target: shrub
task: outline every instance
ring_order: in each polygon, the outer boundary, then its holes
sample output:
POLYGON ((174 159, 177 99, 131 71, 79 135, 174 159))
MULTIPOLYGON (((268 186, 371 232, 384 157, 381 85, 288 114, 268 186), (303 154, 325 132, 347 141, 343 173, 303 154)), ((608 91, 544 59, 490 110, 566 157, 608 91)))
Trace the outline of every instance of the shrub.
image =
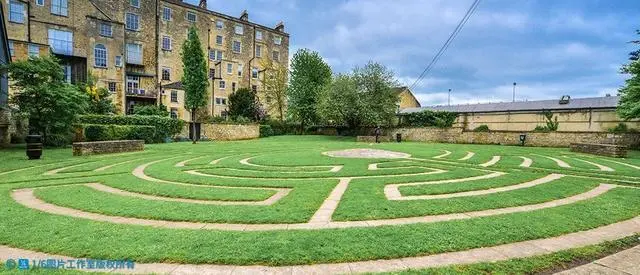
POLYGON ((557 116, 555 118, 553 117, 553 113, 549 111, 544 111, 543 114, 546 120, 546 126, 545 128, 549 131, 557 131, 559 126, 559 124, 557 116))
POLYGON ((158 116, 167 117, 169 116, 169 112, 165 106, 161 104, 162 105, 156 106, 158 105, 148 105, 136 106, 136 108, 134 108, 134 115, 147 116, 158 116))
POLYGON ((422 112, 410 113, 403 115, 402 120, 401 126, 433 127, 446 128, 452 127, 457 117, 457 113, 441 111, 422 110, 422 112))
POLYGON ((472 131, 477 132, 490 132, 490 127, 489 129, 488 125, 481 125, 477 127, 472 131))
POLYGON ((274 132, 270 125, 260 125, 259 132, 260 130, 260 137, 266 137, 273 136, 274 134, 274 132))
POLYGON ((145 140, 145 143, 151 143, 154 141, 155 127, 151 126, 127 125, 106 125, 86 124, 81 126, 84 130, 84 137, 86 141, 98 141, 121 140, 145 140))
POLYGON ((300 125, 291 123, 283 122, 276 120, 268 120, 263 123, 265 125, 269 125, 274 133, 271 135, 293 135, 300 134, 300 125))
POLYGON ((170 138, 176 135, 182 131, 184 125, 184 121, 170 118, 171 117, 151 116, 119 116, 97 115, 84 115, 79 117, 79 124, 120 125, 130 125, 151 126, 155 127, 155 132, 153 142, 160 143, 164 142, 166 138, 170 138))
POLYGON ((632 128, 629 128, 627 124, 623 123, 619 123, 616 127, 610 128, 609 127, 608 132, 613 133, 632 133, 637 132, 637 130, 632 128))
POLYGON ((552 131, 545 126, 541 126, 539 125, 535 127, 533 131, 536 132, 538 132, 547 133, 552 131))

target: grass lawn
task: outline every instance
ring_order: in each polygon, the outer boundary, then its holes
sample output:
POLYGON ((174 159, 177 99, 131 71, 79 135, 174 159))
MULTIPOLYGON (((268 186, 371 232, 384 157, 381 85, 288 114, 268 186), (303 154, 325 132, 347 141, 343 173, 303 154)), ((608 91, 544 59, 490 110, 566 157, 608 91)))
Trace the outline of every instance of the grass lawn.
MULTIPOLYGON (((147 145, 144 152, 73 158, 70 149, 46 149, 42 160, 27 161, 22 148, 0 150, 0 244, 19 248, 75 257, 106 259, 132 259, 137 262, 188 263, 192 264, 287 265, 346 262, 420 256, 564 235, 620 222, 640 215, 640 168, 640 153, 631 151, 629 159, 616 159, 570 153, 567 149, 453 144, 399 143, 370 144, 356 143, 353 139, 315 136, 282 136, 251 141, 186 143, 147 145), (13 194, 30 188, 40 204, 46 203, 88 214, 178 222, 260 225, 306 224, 317 218, 322 211, 331 211, 327 223, 387 220, 478 211, 551 203, 590 192, 602 184, 615 184, 615 188, 593 197, 568 204, 536 210, 441 222, 325 229, 237 231, 233 230, 183 229, 103 222, 50 213, 30 208, 14 199, 13 194), (564 177, 533 186, 501 190, 479 195, 470 194, 454 198, 391 200, 385 186, 400 184, 398 190, 400 196, 444 195, 511 187, 551 175, 561 173, 564 177), (326 156, 323 152, 356 148, 388 150, 410 154, 411 159, 334 158, 326 156), (132 196, 95 189, 88 183, 97 183, 141 196, 132 196), (562 167, 548 157, 558 158, 569 164, 571 168, 562 167), (523 157, 533 160, 531 167, 521 167, 523 157), (603 171, 588 161, 609 167, 615 171, 603 171), (500 156, 500 162, 484 167, 494 156, 500 156), (211 203, 196 203, 177 199, 185 199, 211 203), (446 150, 450 155, 438 159, 446 150), (472 151, 473 157, 464 159, 472 151)), ((499 272, 517 267, 520 273, 536 272, 557 264, 566 258, 588 259, 612 250, 610 244, 597 248, 525 260, 409 272, 454 273, 499 272)))

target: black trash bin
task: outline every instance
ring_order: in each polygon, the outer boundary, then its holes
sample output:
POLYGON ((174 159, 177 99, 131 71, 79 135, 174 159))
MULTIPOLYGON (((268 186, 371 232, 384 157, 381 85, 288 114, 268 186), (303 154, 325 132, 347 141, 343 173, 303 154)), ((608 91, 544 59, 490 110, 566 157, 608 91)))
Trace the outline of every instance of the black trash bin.
POLYGON ((42 154, 42 137, 39 135, 28 135, 26 138, 27 147, 26 149, 26 153, 29 159, 32 160, 36 159, 40 159, 40 158, 42 154))
POLYGON ((401 133, 397 133, 396 136, 396 140, 399 144, 402 140, 402 135, 401 133))

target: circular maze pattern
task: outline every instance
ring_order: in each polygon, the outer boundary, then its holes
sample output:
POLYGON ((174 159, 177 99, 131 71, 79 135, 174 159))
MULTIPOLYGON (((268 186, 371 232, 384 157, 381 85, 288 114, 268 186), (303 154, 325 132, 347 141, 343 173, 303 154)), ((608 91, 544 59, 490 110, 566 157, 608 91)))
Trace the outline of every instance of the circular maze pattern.
POLYGON ((3 204, 0 240, 10 252, 12 247, 78 257, 128 258, 147 263, 148 272, 164 272, 157 263, 191 264, 182 267, 214 272, 240 268, 251 271, 251 265, 263 265, 258 271, 284 273, 293 271, 354 272, 387 271, 452 264, 500 260, 548 253, 559 250, 628 236, 640 232, 640 165, 637 160, 623 160, 531 149, 511 148, 495 153, 492 147, 414 144, 405 145, 387 144, 374 148, 336 142, 294 147, 265 143, 233 146, 200 144, 193 149, 185 144, 157 146, 147 152, 83 158, 0 172, 3 204), (201 266, 197 264, 220 264, 216 266, 201 266))

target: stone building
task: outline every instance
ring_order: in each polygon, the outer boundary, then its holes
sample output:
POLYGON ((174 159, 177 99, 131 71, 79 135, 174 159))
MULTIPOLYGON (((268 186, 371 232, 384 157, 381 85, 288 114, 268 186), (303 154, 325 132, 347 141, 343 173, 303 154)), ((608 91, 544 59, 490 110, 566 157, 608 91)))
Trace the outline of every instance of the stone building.
POLYGON ((421 105, 415 96, 408 87, 404 86, 406 87, 399 87, 393 88, 394 93, 398 96, 399 100, 398 105, 399 110, 410 108, 419 108, 422 106, 421 105))
POLYGON ((525 132, 532 131, 538 126, 544 126, 546 122, 544 112, 552 112, 553 117, 559 120, 558 132, 605 132, 621 123, 625 123, 629 128, 640 130, 640 120, 624 121, 617 116, 616 109, 620 97, 614 96, 572 99, 566 96, 559 100, 546 100, 519 102, 491 103, 444 106, 433 106, 418 108, 408 108, 401 110, 401 115, 426 110, 455 112, 459 114, 454 127, 460 128, 464 131, 471 131, 481 125, 487 125, 491 131, 510 131, 525 132))
MULTIPOLYGON (((6 72, 2 72, 0 75, 0 147, 10 144, 10 135, 9 130, 11 123, 11 114, 8 105, 8 81, 6 72)), ((11 62, 6 25, 3 19, 0 23, 0 64, 7 64, 11 62)), ((4 14, 5 7, 4 3, 0 2, 0 14, 4 14)))
POLYGON ((69 83, 85 82, 89 74, 96 77, 98 86, 106 88, 112 93, 112 99, 121 113, 132 113, 136 105, 163 103, 175 117, 190 121, 191 116, 183 106, 184 93, 181 89, 182 65, 180 51, 190 26, 195 25, 207 56, 210 80, 208 114, 219 115, 226 113, 228 95, 239 88, 253 89, 260 95, 260 78, 263 73, 259 60, 269 58, 288 66, 289 35, 284 32, 284 26, 281 22, 272 28, 250 22, 246 10, 238 17, 218 13, 207 9, 205 0, 196 6, 177 0, 6 0, 8 7, 4 12, 12 58, 18 60, 25 59, 32 55, 54 54, 60 59, 69 83))

